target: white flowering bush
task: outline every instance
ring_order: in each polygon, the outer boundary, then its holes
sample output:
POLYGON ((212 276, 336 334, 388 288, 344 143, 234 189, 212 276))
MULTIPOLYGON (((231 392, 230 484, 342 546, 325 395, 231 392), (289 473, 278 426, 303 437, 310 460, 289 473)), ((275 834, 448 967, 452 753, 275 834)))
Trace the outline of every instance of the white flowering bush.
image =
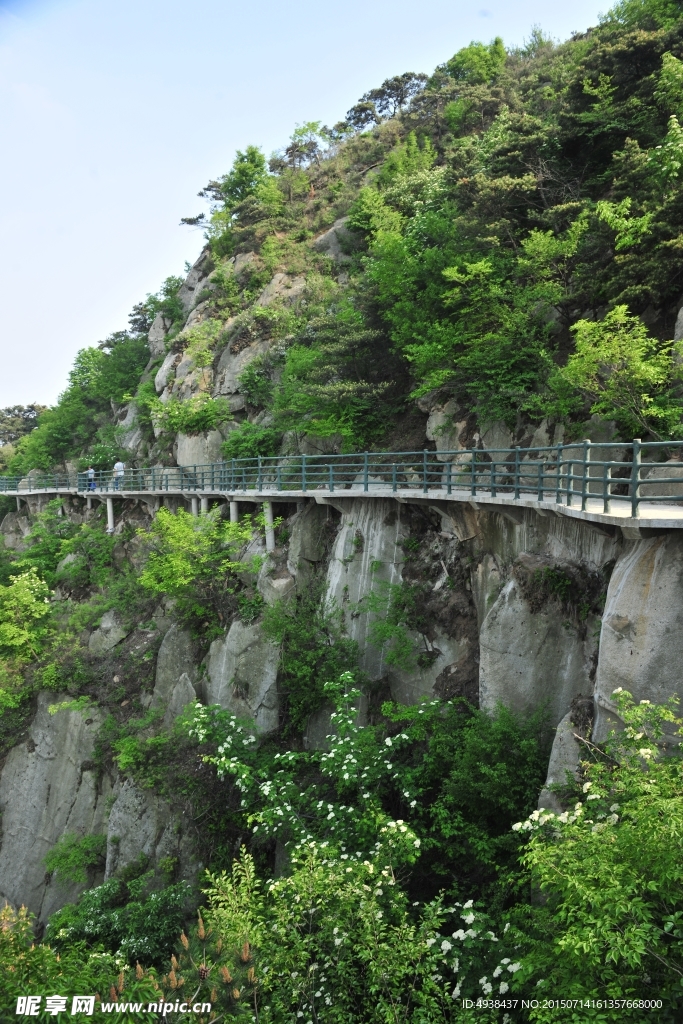
MULTIPOLYGON (((370 855, 312 841, 294 846, 287 875, 262 883, 245 849, 231 871, 210 876, 206 894, 208 903, 201 925, 204 941, 200 964, 181 950, 174 965, 173 982, 186 990, 198 988, 230 1017, 270 1024, 321 1022, 328 1024, 476 1021, 503 1021, 504 1007, 478 1007, 475 1015, 463 1005, 463 997, 502 1000, 521 964, 504 954, 506 935, 496 936, 470 901, 448 907, 441 897, 424 904, 410 904, 401 885, 401 871, 415 858, 414 835, 402 822, 389 822, 381 828, 379 841, 370 855), (482 975, 482 952, 490 965, 482 975)), ((192 952, 186 938, 182 946, 192 952)))
MULTIPOLYGON (((444 743, 451 702, 432 701, 411 709, 384 708, 400 729, 387 736, 383 728, 357 725, 358 690, 350 673, 344 673, 336 683, 326 683, 325 693, 334 706, 327 751, 277 751, 259 742, 252 728, 225 711, 196 704, 185 714, 185 726, 191 738, 204 746, 203 761, 213 766, 224 785, 234 784, 252 832, 254 850, 277 841, 286 867, 281 877, 260 883, 245 851, 231 873, 212 874, 207 894, 210 905, 205 918, 221 941, 221 950, 204 985, 216 985, 228 1013, 258 1013, 258 1021, 444 1021, 469 1019, 462 999, 504 999, 519 968, 517 932, 494 922, 472 899, 456 900, 443 892, 414 901, 408 890, 429 836, 422 830, 427 770, 428 785, 451 748, 447 746, 430 760, 428 745, 444 743), (234 983, 244 962, 254 971, 242 987, 234 983), (405 817, 392 817, 386 805, 400 807, 405 817)), ((503 1020, 503 1009, 478 1009, 476 1020, 503 1020)))
MULTIPOLYGON (((544 896, 545 904, 536 907, 516 982, 527 991, 532 987, 544 994, 562 994, 564 998, 663 999, 665 1015, 660 1020, 678 1020, 683 1009, 683 764, 677 738, 682 722, 675 715, 675 701, 663 708, 642 700, 638 705, 627 691, 613 693, 625 730, 611 735, 603 751, 588 743, 582 769, 581 798, 566 812, 534 811, 528 819, 513 826, 517 832, 530 837, 523 859, 544 896)), ((539 1021, 611 1019, 591 1010, 577 1016, 539 1007, 530 1018, 539 1021)), ((620 1020, 642 1020, 642 1011, 637 1007, 620 1009, 620 1020)))

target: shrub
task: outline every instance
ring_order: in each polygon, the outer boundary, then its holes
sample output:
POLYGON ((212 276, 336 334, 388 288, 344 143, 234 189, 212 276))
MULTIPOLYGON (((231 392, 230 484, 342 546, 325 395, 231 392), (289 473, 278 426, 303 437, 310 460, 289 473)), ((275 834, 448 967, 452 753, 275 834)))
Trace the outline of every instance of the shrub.
POLYGON ((44 858, 46 870, 51 874, 55 875, 60 883, 85 883, 93 870, 104 866, 106 854, 107 840, 105 835, 91 834, 80 837, 74 833, 65 833, 44 858))
POLYGON ((221 446, 221 452, 227 459, 252 458, 274 456, 282 434, 273 428, 258 426, 245 421, 235 430, 231 432, 221 446))

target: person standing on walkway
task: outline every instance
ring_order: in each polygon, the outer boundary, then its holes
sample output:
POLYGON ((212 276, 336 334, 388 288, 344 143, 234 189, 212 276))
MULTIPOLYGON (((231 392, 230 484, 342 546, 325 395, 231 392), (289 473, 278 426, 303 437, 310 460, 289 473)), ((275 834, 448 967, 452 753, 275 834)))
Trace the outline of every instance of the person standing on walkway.
POLYGON ((119 459, 115 464, 113 469, 114 483, 114 489, 117 490, 121 489, 125 470, 125 464, 119 459))
POLYGON ((87 471, 87 476, 88 490, 94 491, 96 489, 95 476, 95 471, 91 464, 87 471))

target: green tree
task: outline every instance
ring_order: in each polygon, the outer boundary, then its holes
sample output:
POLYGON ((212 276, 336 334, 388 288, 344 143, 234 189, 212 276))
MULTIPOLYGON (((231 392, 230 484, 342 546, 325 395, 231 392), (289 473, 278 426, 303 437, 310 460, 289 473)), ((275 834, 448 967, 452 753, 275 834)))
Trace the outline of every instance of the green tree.
MULTIPOLYGON (((679 735, 682 722, 675 714, 676 701, 661 707, 644 700, 636 704, 629 693, 620 689, 612 694, 626 728, 611 735, 603 750, 586 743, 582 765, 582 784, 569 809, 559 815, 539 810, 513 828, 531 837, 523 858, 546 902, 536 910, 536 939, 523 959, 520 984, 542 977, 542 992, 562 991, 567 999, 577 997, 641 999, 660 998, 663 1002, 660 1019, 674 1022, 683 1006, 682 974, 683 970, 683 867, 680 850, 683 827, 683 764, 677 744, 661 749, 665 733, 679 735)), ((624 1006, 622 1020, 641 1021, 643 1011, 636 1006, 624 1006)), ((531 1018, 544 1023, 559 1017, 539 1009, 531 1018)), ((560 1020, 575 1020, 569 1012, 560 1020)))
POLYGON ((486 45, 480 42, 473 42, 467 47, 461 49, 447 62, 446 67, 450 75, 458 82, 473 84, 489 83, 497 75, 505 64, 506 52, 501 37, 496 37, 490 44, 486 45))
POLYGON ((617 306, 600 321, 579 320, 572 329, 575 336, 576 349, 559 375, 592 401, 591 412, 617 421, 624 436, 629 437, 644 430, 658 438, 676 436, 680 433, 681 405, 673 390, 679 374, 674 343, 653 338, 639 318, 630 314, 626 306, 617 306))
POLYGON ((177 600, 179 613, 192 622, 210 624, 227 622, 230 614, 236 610, 238 593, 244 589, 243 576, 256 573, 261 565, 257 555, 247 562, 240 560, 239 553, 253 536, 255 524, 250 517, 245 517, 237 524, 222 519, 218 510, 195 517, 180 509, 175 515, 163 507, 155 517, 149 532, 141 531, 139 536, 153 545, 139 579, 140 585, 154 593, 165 594, 177 600))

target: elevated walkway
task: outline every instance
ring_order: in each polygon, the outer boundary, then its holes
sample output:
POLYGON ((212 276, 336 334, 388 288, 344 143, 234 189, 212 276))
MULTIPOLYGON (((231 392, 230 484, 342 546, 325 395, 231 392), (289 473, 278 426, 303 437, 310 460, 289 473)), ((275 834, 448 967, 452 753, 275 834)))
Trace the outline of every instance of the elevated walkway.
POLYGON ((628 443, 593 443, 589 440, 546 448, 442 451, 360 453, 345 455, 309 455, 233 460, 204 466, 158 467, 125 470, 120 476, 111 472, 79 473, 71 476, 33 471, 24 478, 0 477, 0 494, 16 496, 18 505, 24 500, 72 495, 107 504, 109 529, 114 529, 114 500, 141 499, 154 510, 170 498, 187 502, 195 515, 217 501, 230 501, 232 519, 237 516, 239 502, 264 503, 268 525, 274 503, 308 500, 345 506, 347 501, 378 497, 416 504, 466 503, 479 507, 496 508, 514 518, 514 510, 535 509, 542 515, 560 515, 621 528, 627 536, 644 536, 643 531, 683 529, 683 442, 655 442, 643 444, 638 439, 628 443))

